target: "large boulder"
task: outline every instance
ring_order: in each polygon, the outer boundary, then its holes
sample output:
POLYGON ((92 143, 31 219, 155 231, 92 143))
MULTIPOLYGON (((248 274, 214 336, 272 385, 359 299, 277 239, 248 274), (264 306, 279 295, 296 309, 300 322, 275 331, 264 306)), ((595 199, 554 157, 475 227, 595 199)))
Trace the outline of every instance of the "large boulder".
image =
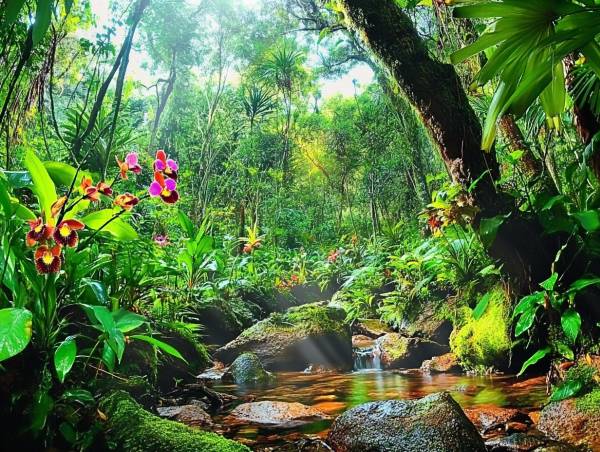
POLYGON ((483 434, 487 433, 493 430, 501 429, 504 431, 509 431, 517 425, 523 425, 525 431, 532 422, 527 414, 515 408, 504 408, 493 405, 479 405, 464 410, 466 415, 476 427, 483 434))
POLYGON ((176 421, 189 426, 193 428, 197 428, 205 430, 209 429, 214 425, 210 416, 199 404, 187 404, 189 405, 173 406, 165 406, 157 407, 157 414, 161 417, 176 421))
POLYGON ((231 380, 237 384, 242 385, 266 384, 274 380, 275 376, 265 370, 260 360, 256 354, 248 352, 246 352, 237 357, 224 375, 223 378, 227 380, 231 380))
POLYGON ((376 339, 377 338, 389 333, 391 333, 394 331, 386 324, 378 319, 362 319, 352 324, 353 333, 356 335, 361 335, 376 339))
POLYGON ((377 339, 377 346, 380 351, 380 357, 382 366, 387 369, 408 368, 416 368, 420 367, 424 360, 430 359, 434 356, 443 355, 449 351, 448 347, 426 339, 411 337, 405 337, 398 333, 389 333, 377 339))
POLYGON ((408 336, 425 338, 444 345, 449 345, 449 339, 453 329, 452 322, 440 315, 441 306, 433 303, 427 303, 414 317, 412 320, 406 319, 401 328, 401 332, 408 336))
POLYGON ((421 370, 425 373, 456 373, 462 370, 459 364, 458 359, 455 354, 451 353, 447 353, 440 356, 435 356, 428 360, 423 361, 421 366, 421 370))
POLYGON ((244 403, 234 409, 229 416, 229 422, 234 424, 238 423, 243 424, 250 423, 270 427, 289 428, 329 418, 329 417, 318 409, 295 402, 267 401, 262 401, 258 402, 244 403))
POLYGON ((583 396, 550 403, 542 410, 537 427, 540 431, 554 439, 563 441, 575 445, 588 447, 593 450, 600 450, 600 388, 595 390, 583 396))
POLYGON ((466 451, 473 452, 485 452, 486 448, 474 425, 469 421, 456 401, 447 393, 436 393, 417 400, 393 400, 373 402, 360 405, 345 412, 334 421, 328 436, 328 441, 336 452, 375 452, 384 451, 421 452, 425 451, 450 452, 466 451))
POLYGON ((345 313, 342 309, 319 303, 292 308, 282 314, 276 313, 250 327, 234 340, 216 351, 214 357, 227 364, 232 363, 236 357, 245 352, 254 352, 267 370, 303 370, 312 364, 341 369, 350 369, 352 365, 352 349, 350 329, 345 322, 345 313))

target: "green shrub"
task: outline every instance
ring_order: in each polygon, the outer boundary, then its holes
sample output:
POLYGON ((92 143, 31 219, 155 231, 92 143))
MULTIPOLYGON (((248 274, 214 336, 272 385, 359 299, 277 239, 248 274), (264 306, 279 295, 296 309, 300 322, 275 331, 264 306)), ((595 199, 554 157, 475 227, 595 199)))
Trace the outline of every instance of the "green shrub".
POLYGON ((511 347, 510 332, 509 305, 506 294, 500 286, 491 290, 491 295, 488 306, 484 314, 477 321, 473 317, 473 310, 467 307, 461 308, 455 328, 450 339, 450 345, 452 350, 458 357, 465 367, 476 370, 493 366, 507 361, 508 353, 511 347))

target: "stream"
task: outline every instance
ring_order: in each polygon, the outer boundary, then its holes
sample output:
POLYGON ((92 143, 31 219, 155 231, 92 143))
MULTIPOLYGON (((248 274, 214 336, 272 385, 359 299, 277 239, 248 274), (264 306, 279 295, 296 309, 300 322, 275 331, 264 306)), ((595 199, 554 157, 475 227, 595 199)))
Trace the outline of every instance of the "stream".
MULTIPOLYGON (((468 376, 464 375, 408 373, 375 369, 367 369, 346 373, 317 373, 285 372, 277 373, 277 382, 273 386, 258 388, 245 387, 220 382, 212 385, 213 389, 240 397, 244 401, 273 401, 296 402, 315 407, 332 417, 328 420, 322 420, 305 425, 285 429, 267 428, 251 425, 241 425, 229 424, 226 415, 215 418, 217 424, 221 424, 225 435, 251 446, 275 446, 307 436, 314 438, 324 438, 334 418, 349 408, 370 401, 389 399, 415 399, 438 391, 448 391, 463 408, 481 405, 493 405, 501 407, 519 408, 526 412, 537 410, 547 399, 544 385, 540 382, 529 384, 513 376, 500 375, 488 376, 468 376)), ((379 363, 370 362, 364 364, 373 367, 379 363)))

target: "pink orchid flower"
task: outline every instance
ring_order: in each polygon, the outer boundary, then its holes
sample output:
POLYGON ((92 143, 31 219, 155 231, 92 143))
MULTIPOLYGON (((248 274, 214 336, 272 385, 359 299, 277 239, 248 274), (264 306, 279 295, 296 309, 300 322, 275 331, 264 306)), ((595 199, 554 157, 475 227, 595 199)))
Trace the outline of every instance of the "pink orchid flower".
POLYGON ((164 150, 158 150, 156 153, 156 158, 154 162, 154 170, 162 173, 169 178, 176 180, 177 178, 178 167, 178 163, 174 160, 169 158, 168 157, 164 150))
POLYGON ((179 195, 176 190, 177 184, 175 180, 170 178, 165 179, 162 173, 156 171, 154 176, 155 180, 151 184, 149 188, 149 193, 151 197, 159 197, 165 202, 171 204, 175 203, 179 199, 179 195))

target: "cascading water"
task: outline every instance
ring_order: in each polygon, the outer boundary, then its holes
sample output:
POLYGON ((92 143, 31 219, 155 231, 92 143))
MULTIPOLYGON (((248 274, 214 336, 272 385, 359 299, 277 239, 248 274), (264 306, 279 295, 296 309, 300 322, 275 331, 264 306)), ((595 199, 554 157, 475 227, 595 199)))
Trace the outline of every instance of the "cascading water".
POLYGON ((381 362, 380 357, 381 353, 377 345, 373 344, 374 345, 368 347, 354 348, 353 352, 354 358, 354 366, 353 364, 354 371, 373 370, 381 370, 381 362))

